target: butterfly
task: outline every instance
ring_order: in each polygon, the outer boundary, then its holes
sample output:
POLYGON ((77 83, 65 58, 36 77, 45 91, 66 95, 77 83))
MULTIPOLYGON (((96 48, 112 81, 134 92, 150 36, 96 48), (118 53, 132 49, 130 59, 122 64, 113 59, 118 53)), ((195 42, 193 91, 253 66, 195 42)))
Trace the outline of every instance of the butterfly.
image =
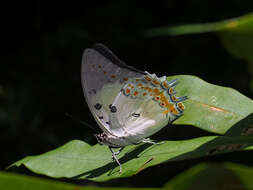
POLYGON ((187 99, 187 96, 177 97, 175 87, 179 81, 177 80, 167 81, 165 76, 159 78, 155 74, 151 74, 146 71, 142 71, 128 65, 122 61, 115 55, 108 48, 101 44, 96 44, 91 48, 85 49, 82 59, 81 74, 81 79, 84 96, 90 110, 99 126, 103 132, 99 134, 94 134, 99 144, 107 145, 112 153, 112 157, 116 161, 120 168, 120 174, 122 171, 122 167, 116 155, 120 153, 123 148, 128 145, 142 143, 140 142, 155 144, 149 137, 182 115, 184 111, 185 107, 182 102, 187 99), (112 151, 115 148, 121 148, 116 152, 112 151))

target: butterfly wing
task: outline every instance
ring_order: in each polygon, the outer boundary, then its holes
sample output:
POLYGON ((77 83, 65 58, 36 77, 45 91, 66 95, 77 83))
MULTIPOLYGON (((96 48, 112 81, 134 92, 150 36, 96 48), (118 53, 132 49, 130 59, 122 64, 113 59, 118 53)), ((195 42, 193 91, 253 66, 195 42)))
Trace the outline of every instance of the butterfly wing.
POLYGON ((122 135, 126 139, 133 143, 137 143, 145 138, 150 136, 158 131, 169 123, 173 121, 179 117, 183 114, 184 107, 182 103, 187 97, 183 97, 177 98, 175 95, 174 86, 179 82, 176 80, 168 82, 165 77, 158 78, 155 74, 150 74, 146 71, 146 75, 139 78, 133 78, 124 86, 122 91, 117 97, 112 104, 117 107, 118 111, 117 113, 110 113, 109 117, 112 121, 112 131, 115 132, 119 135, 122 135), (122 126, 119 130, 116 126, 122 126), (117 133, 120 129, 121 133, 117 133), (124 131, 125 133, 121 132, 124 131))
MULTIPOLYGON (((82 60, 81 77, 82 85, 86 101, 95 119, 103 131, 112 134, 112 126, 110 122, 113 119, 110 119, 110 114, 113 110, 111 106, 119 94, 121 90, 130 78, 135 78, 141 77, 146 74, 145 72, 138 70, 133 67, 127 65, 111 52, 108 48, 101 44, 96 44, 93 48, 85 50, 83 56, 82 60)), ((120 126, 117 127, 120 128, 120 126)))

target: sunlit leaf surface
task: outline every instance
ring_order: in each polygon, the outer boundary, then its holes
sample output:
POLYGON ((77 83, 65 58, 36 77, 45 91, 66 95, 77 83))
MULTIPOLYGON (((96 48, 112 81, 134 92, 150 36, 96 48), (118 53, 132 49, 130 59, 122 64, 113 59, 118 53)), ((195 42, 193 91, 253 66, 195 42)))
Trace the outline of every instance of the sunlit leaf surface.
POLYGON ((202 157, 203 156, 209 156, 222 153, 243 150, 251 150, 253 147, 253 137, 223 137, 212 136, 208 137, 204 137, 180 141, 167 141, 163 144, 157 145, 142 144, 138 145, 128 146, 120 153, 119 158, 123 168, 123 172, 120 175, 118 165, 113 161, 109 149, 105 146, 97 145, 91 146, 81 141, 74 140, 54 150, 38 156, 29 156, 11 165, 13 166, 19 166, 23 164, 29 169, 36 173, 58 178, 62 177, 82 179, 87 179, 97 181, 105 181, 111 179, 131 176, 136 174, 146 168, 167 161, 171 161, 202 157))

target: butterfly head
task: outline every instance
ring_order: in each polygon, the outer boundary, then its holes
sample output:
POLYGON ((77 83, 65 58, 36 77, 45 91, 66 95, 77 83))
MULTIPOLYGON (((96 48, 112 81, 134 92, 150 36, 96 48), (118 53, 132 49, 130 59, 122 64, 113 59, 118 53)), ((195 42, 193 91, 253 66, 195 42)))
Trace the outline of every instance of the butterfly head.
POLYGON ((95 136, 97 140, 100 145, 106 144, 106 143, 108 140, 108 135, 107 134, 103 132, 103 133, 98 134, 94 134, 94 136, 95 136))

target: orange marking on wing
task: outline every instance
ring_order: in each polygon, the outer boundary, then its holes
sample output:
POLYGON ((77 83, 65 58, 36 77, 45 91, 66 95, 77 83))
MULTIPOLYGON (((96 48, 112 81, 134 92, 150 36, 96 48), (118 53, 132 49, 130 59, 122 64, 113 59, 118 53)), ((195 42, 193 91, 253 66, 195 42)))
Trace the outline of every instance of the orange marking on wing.
POLYGON ((103 70, 104 74, 108 74, 106 73, 108 72, 104 71, 103 70))
POLYGON ((136 79, 136 83, 137 82, 141 79, 136 79))
POLYGON ((134 94, 134 96, 137 96, 139 92, 137 91, 135 91, 134 94))
POLYGON ((174 90, 175 89, 171 88, 169 90, 169 94, 173 94, 174 90))
POLYGON ((174 96, 171 97, 173 101, 178 101, 178 99, 174 96))
POLYGON ((151 78, 147 76, 146 75, 145 80, 146 80, 150 82, 151 80, 151 78))
POLYGON ((153 91, 151 90, 153 89, 149 87, 145 87, 145 91, 146 90, 149 92, 153 91))
POLYGON ((128 94, 132 91, 128 88, 126 88, 125 93, 128 94))
POLYGON ((155 79, 151 82, 156 85, 160 85, 160 82, 157 80, 155 79))
POLYGON ((169 88, 169 87, 166 81, 165 80, 162 84, 164 88, 167 88, 165 89, 169 88))
POLYGON ((111 75, 111 78, 116 78, 116 76, 115 75, 111 75))
POLYGON ((143 96, 146 96, 148 94, 145 92, 144 91, 143 96))
POLYGON ((154 87, 153 92, 155 95, 159 95, 160 93, 160 92, 156 87, 155 89, 154 87))
POLYGON ((179 113, 175 107, 173 106, 175 105, 171 106, 170 106, 169 110, 172 114, 176 115, 180 114, 179 113))
POLYGON ((166 96, 164 96, 163 91, 161 94, 160 92, 161 102, 165 104, 165 107, 170 108, 168 107, 173 106, 173 104, 169 103, 168 98, 167 100, 166 96))
POLYGON ((100 66, 99 64, 98 68, 102 68, 101 64, 100 66))
POLYGON ((140 83, 139 82, 137 86, 140 87, 142 87, 144 85, 140 83))
POLYGON ((166 110, 161 113, 163 114, 168 114, 169 110, 166 110))
POLYGON ((128 81, 128 78, 123 78, 124 81, 128 81))
POLYGON ((176 105, 182 110, 186 109, 185 108, 184 106, 181 102, 176 105))

